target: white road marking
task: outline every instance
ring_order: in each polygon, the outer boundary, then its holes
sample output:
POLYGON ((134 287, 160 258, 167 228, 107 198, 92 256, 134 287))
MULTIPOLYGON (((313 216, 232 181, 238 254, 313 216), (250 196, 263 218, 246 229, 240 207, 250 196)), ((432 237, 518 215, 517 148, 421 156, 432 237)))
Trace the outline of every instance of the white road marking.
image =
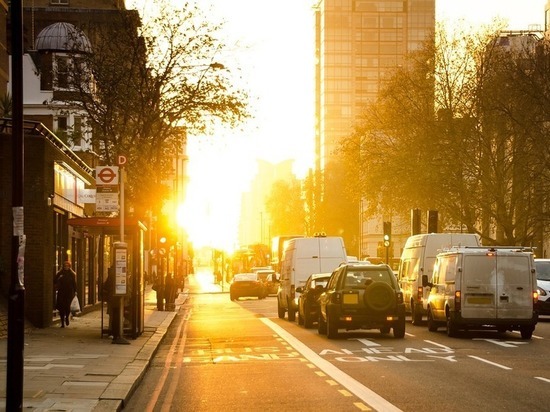
POLYGON ((550 379, 541 377, 535 377, 535 379, 542 380, 542 381, 550 383, 550 379))
POLYGON ((477 340, 490 342, 503 347, 514 348, 518 347, 520 345, 524 345, 529 343, 530 342, 522 341, 505 341, 494 339, 473 338, 475 339, 472 340, 477 340))
POLYGON ((289 333, 269 319, 265 318, 259 318, 263 322, 291 345, 306 358, 320 369, 339 383, 364 402, 371 406, 376 410, 382 410, 386 412, 401 412, 401 410, 359 382, 319 356, 313 351, 289 333))
POLYGON ((480 361, 506 370, 512 370, 512 368, 487 360, 483 358, 471 355, 468 355, 469 357, 480 361))
POLYGON ((436 342, 429 340, 423 340, 426 342, 435 346, 438 346, 442 348, 446 349, 450 351, 454 351, 453 350, 452 348, 442 344, 440 344, 436 342))

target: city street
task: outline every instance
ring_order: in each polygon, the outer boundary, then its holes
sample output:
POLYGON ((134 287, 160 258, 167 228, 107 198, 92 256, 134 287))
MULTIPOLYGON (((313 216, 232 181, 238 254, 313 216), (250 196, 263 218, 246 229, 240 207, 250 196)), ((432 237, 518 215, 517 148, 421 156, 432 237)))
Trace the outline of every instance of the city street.
POLYGON ((374 330, 342 333, 339 339, 331 340, 319 335, 316 329, 305 329, 296 323, 278 319, 276 297, 271 296, 265 299, 243 298, 231 303, 228 293, 221 293, 221 286, 212 284, 212 274, 200 273, 188 282, 191 293, 186 305, 182 307, 157 353, 144 379, 126 407, 130 411, 146 404, 146 411, 181 410, 349 410, 458 411, 483 409, 487 411, 531 411, 539 408, 550 386, 550 361, 546 355, 548 349, 546 342, 550 337, 550 323, 543 320, 538 324, 532 340, 525 341, 516 333, 499 334, 493 331, 464 332, 457 338, 448 338, 443 329, 435 333, 428 331, 426 325, 414 326, 408 321, 406 339, 397 339, 374 330))

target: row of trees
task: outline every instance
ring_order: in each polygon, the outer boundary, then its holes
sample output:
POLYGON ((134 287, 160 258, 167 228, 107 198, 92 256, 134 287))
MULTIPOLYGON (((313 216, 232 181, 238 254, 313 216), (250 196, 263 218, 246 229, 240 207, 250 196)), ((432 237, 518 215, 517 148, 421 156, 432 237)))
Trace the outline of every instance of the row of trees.
POLYGON ((135 13, 121 10, 112 24, 89 27, 93 53, 78 56, 78 61, 73 62, 72 85, 78 89, 79 97, 75 104, 86 112, 93 133, 92 144, 104 164, 116 164, 117 155, 124 154, 128 160, 126 167, 128 179, 126 190, 127 200, 140 216, 148 210, 160 210, 162 203, 168 196, 169 188, 161 183, 173 173, 172 161, 186 142, 187 135, 209 134, 217 124, 235 125, 247 117, 247 92, 235 86, 230 73, 238 72, 238 68, 226 66, 218 60, 227 46, 218 38, 222 25, 209 22, 203 10, 189 3, 175 7, 166 2, 155 0, 146 8, 153 14, 141 18, 135 13))
POLYGON ((384 84, 377 103, 367 108, 353 135, 345 141, 344 150, 349 159, 355 159, 360 167, 358 186, 367 203, 367 214, 407 217, 411 208, 440 210, 441 226, 456 225, 480 234, 485 244, 533 245, 540 243, 547 215, 549 145, 550 51, 548 42, 536 33, 505 33, 499 21, 474 33, 461 29, 450 33, 441 25, 423 49, 409 56, 407 64, 401 68, 384 84))
POLYGON ((496 21, 480 30, 463 27, 449 30, 441 23, 422 49, 409 55, 406 64, 398 69, 382 84, 377 101, 364 109, 363 115, 348 138, 343 141, 341 154, 324 175, 311 175, 301 184, 275 186, 267 206, 274 217, 274 228, 296 233, 322 230, 334 235, 344 236, 351 251, 356 247, 359 233, 359 203, 363 198, 363 219, 382 215, 387 220, 409 221, 411 209, 439 210, 441 229, 452 226, 480 234, 485 244, 541 246, 548 216, 546 204, 549 196, 550 121, 550 44, 538 33, 515 33, 503 31, 503 22, 496 21), (289 209, 281 208, 277 199, 284 199, 289 209))

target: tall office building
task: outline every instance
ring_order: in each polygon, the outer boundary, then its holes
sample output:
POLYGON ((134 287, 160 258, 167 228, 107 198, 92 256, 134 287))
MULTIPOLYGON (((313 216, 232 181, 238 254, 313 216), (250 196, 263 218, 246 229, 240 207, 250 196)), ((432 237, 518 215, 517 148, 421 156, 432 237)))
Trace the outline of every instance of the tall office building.
MULTIPOLYGON (((317 55, 316 80, 316 171, 322 176, 330 162, 337 159, 340 141, 351 134, 354 125, 368 104, 375 101, 385 77, 402 64, 406 54, 421 48, 424 41, 435 29, 435 0, 319 0, 316 9, 316 51, 317 55)), ((362 232, 355 218, 356 233, 351 236, 344 234, 348 246, 351 238, 357 239, 362 232)), ((359 214, 358 204, 355 217, 359 214)))

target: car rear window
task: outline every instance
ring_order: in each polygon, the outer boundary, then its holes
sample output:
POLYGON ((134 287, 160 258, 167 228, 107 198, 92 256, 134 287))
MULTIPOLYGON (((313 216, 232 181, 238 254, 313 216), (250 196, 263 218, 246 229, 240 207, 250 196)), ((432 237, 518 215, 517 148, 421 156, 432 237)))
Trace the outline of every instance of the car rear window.
POLYGON ((537 279, 542 280, 550 280, 550 261, 535 261, 536 269, 537 279))
POLYGON ((374 283, 379 281, 393 285, 392 278, 393 275, 387 270, 383 269, 363 269, 361 270, 349 270, 346 274, 346 285, 351 286, 365 285, 367 279, 371 279, 374 283))
POLYGON ((233 280, 236 281, 256 281, 258 277, 257 278, 257 274, 253 273, 249 273, 245 274, 238 274, 234 276, 233 280))

